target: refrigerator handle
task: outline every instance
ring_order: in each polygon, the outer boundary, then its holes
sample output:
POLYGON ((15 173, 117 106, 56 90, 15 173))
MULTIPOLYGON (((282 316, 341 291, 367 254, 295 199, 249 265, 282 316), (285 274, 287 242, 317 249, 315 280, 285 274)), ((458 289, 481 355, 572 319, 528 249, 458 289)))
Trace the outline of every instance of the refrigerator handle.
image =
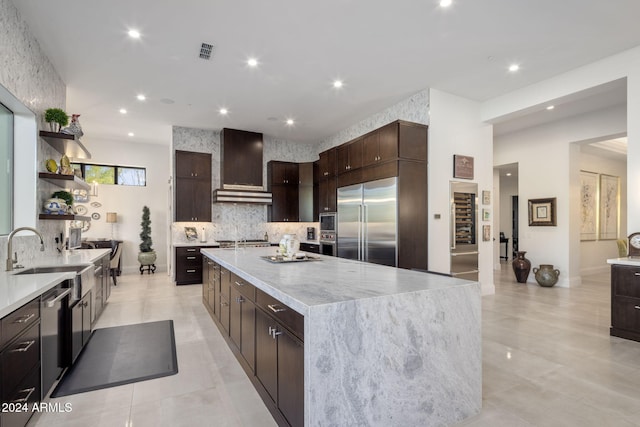
POLYGON ((358 205, 358 227, 357 225, 358 232, 357 241, 358 247, 357 251, 358 255, 357 260, 362 261, 363 259, 362 236, 363 208, 362 204, 358 205))
POLYGON ((368 255, 368 228, 367 230, 368 224, 368 207, 365 203, 363 206, 363 217, 362 221, 363 233, 363 261, 369 262, 368 255))
POLYGON ((451 218, 452 223, 451 226, 451 250, 455 250, 456 248, 456 208, 455 201, 452 201, 451 218))

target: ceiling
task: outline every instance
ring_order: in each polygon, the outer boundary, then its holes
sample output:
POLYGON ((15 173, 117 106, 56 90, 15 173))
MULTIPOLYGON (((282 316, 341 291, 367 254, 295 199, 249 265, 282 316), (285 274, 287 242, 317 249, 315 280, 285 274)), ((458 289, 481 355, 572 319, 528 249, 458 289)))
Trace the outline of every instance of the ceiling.
POLYGON ((321 2, 237 0, 185 0, 181 1, 135 0, 86 1, 76 0, 14 0, 15 5, 67 85, 67 111, 80 114, 86 140, 91 137, 150 143, 169 144, 172 125, 210 129, 228 127, 262 132, 279 138, 303 142, 317 142, 429 86, 480 102, 625 50, 640 45, 640 3, 636 0, 601 1, 591 0, 455 0, 447 10, 438 6, 438 0, 326 0, 321 2), (213 57, 208 62, 198 57, 202 41, 214 45, 213 57), (139 41, 127 37, 127 30, 134 28, 142 33, 139 41), (252 68, 245 64, 248 57, 258 58, 258 67, 252 68), (506 68, 512 63, 519 63, 521 70, 510 74, 506 68), (333 79, 344 80, 342 89, 332 88, 333 79), (227 117, 217 113, 222 106, 229 109, 227 117), (292 127, 283 123, 288 117, 296 120, 292 127), (138 93, 146 95, 146 102, 135 100, 138 93), (126 107, 126 116, 117 111, 126 107))

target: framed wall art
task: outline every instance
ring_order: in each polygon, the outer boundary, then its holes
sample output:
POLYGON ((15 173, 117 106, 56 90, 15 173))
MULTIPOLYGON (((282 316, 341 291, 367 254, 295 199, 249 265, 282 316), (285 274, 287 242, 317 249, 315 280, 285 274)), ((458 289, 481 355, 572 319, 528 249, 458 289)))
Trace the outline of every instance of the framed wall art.
POLYGON ((490 211, 488 209, 484 209, 483 207, 482 212, 482 220, 485 221, 489 221, 490 219, 490 211))
POLYGON ((581 222, 580 237, 582 241, 596 240, 598 228, 597 229, 598 211, 597 207, 598 201, 598 174, 586 171, 580 171, 580 206, 581 222))
POLYGON ((474 179, 474 158, 470 156, 458 155, 454 155, 454 165, 453 178, 474 179))
POLYGON ((490 198, 491 192, 487 190, 483 190, 482 193, 482 204, 485 205, 489 205, 491 202, 491 196, 490 198))
POLYGON ((491 239, 491 226, 489 225, 483 225, 483 241, 490 241, 491 239))
POLYGON ((602 174, 600 177, 599 200, 599 208, 600 212, 599 221, 599 240, 612 240, 618 238, 619 199, 619 177, 602 174))
POLYGON ((556 226, 556 198, 546 198, 544 199, 529 199, 528 203, 529 205, 529 226, 556 226))

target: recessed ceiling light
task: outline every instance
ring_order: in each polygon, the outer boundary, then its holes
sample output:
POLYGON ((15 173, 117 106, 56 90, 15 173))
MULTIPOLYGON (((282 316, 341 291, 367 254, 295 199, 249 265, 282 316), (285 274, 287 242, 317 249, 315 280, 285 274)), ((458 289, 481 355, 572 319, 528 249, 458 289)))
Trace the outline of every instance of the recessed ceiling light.
POLYGON ((122 108, 118 111, 122 114, 127 114, 127 110, 124 108, 122 108))
POLYGON ((133 137, 134 135, 134 133, 133 132, 129 132, 128 135, 129 137, 133 137))
POLYGON ((247 61, 248 66, 253 67, 257 67, 258 63, 257 59, 253 58, 249 58, 247 61))
POLYGON ((146 96, 143 94, 139 94, 135 97, 140 101, 144 101, 146 100, 146 96))
POLYGON ((517 72, 520 68, 521 67, 517 64, 511 64, 508 69, 511 72, 517 72))
POLYGON ((452 0, 441 0, 439 4, 440 4, 441 7, 447 7, 451 6, 452 2, 452 0))
POLYGON ((140 32, 138 30, 132 29, 128 31, 129 38, 130 37, 134 39, 139 39, 141 36, 140 32))
POLYGON ((336 88, 342 88, 343 86, 343 81, 341 80, 335 80, 333 83, 333 87, 336 88))
POLYGON ((294 124, 294 120, 290 118, 286 120, 286 123, 288 126, 292 126, 294 124))
POLYGON ((219 111, 220 114, 222 115, 226 115, 228 114, 228 110, 225 108, 221 108, 219 111))
POLYGON ((548 110, 552 110, 556 107, 554 105, 550 105, 545 108, 548 110))

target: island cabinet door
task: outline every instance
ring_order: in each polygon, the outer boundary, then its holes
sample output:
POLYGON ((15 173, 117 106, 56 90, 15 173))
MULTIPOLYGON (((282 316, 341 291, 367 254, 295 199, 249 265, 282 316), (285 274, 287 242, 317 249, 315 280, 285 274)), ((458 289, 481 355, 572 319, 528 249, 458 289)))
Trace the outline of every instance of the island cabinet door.
POLYGON ((260 310, 256 310, 255 316, 256 332, 256 351, 255 370, 256 376, 269 394, 274 403, 277 401, 277 342, 272 335, 272 331, 276 326, 276 322, 260 310))
POLYGON ((277 335, 278 357, 278 407, 282 413, 293 427, 304 426, 304 347, 303 343, 281 327, 278 327, 277 335))
POLYGON ((230 312, 229 333, 232 340, 252 370, 254 369, 255 347, 255 304, 243 295, 235 288, 231 288, 230 312))
POLYGON ((220 323, 224 331, 228 334, 230 325, 230 306, 229 301, 222 293, 220 296, 220 305, 219 316, 220 323))

